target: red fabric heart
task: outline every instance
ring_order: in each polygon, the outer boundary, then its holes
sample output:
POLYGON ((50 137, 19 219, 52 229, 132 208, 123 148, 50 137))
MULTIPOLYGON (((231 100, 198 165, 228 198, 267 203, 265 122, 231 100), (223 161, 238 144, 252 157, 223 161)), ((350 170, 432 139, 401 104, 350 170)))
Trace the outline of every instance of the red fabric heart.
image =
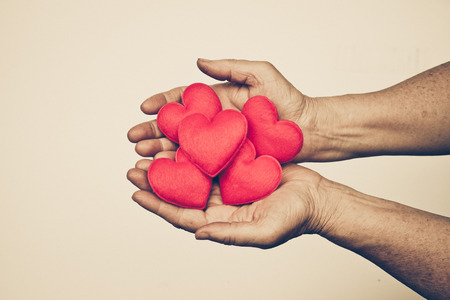
POLYGON ((177 162, 167 158, 160 158, 153 161, 148 170, 148 180, 155 194, 167 202, 181 207, 199 209, 204 209, 210 194, 212 179, 199 170, 196 166, 192 164, 182 151, 177 151, 176 158, 177 162))
POLYGON ((172 102, 163 106, 158 113, 157 118, 157 124, 159 128, 167 138, 177 143, 179 142, 178 135, 178 127, 181 120, 190 115, 196 113, 202 113, 210 120, 218 113, 222 110, 221 103, 216 93, 210 86, 200 83, 194 83, 186 88, 182 96, 182 101, 184 106, 178 103, 172 102))
POLYGON ((248 137, 254 145, 258 156, 263 155, 269 155, 274 157, 281 163, 285 163, 293 160, 300 151, 303 144, 303 135, 301 130, 298 125, 291 121, 285 120, 278 121, 278 114, 275 105, 267 98, 263 96, 254 96, 247 101, 244 105, 242 111, 248 122, 248 137))
POLYGON ((228 109, 220 112, 213 118, 211 122, 202 114, 193 114, 183 119, 180 123, 178 134, 179 136, 180 147, 187 155, 191 161, 205 173, 211 177, 215 177, 218 173, 224 169, 234 157, 245 141, 247 132, 247 122, 244 116, 239 112, 235 110, 228 109))
POLYGON ((273 157, 265 155, 259 157, 255 159, 256 155, 255 149, 252 143, 247 138, 247 140, 231 163, 219 176, 220 187, 223 203, 227 205, 238 205, 250 203, 266 197, 276 190, 282 178, 282 170, 278 161, 273 157))

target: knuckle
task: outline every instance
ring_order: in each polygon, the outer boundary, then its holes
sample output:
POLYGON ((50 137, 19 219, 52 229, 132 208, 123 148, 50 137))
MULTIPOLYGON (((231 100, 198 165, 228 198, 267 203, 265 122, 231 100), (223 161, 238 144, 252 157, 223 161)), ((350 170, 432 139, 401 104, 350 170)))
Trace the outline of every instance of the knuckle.
POLYGON ((155 137, 157 132, 155 128, 155 126, 154 122, 150 122, 146 123, 148 124, 147 128, 148 132, 148 136, 155 137))
POLYGON ((223 240, 223 244, 226 245, 230 245, 228 246, 235 245, 235 239, 231 236, 230 235, 226 236, 223 240))

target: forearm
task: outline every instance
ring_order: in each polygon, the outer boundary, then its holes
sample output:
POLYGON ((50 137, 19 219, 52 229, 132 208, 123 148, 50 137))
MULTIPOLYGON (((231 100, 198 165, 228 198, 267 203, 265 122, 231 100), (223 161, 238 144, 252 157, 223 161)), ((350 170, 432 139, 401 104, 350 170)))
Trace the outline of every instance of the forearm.
POLYGON ((329 206, 335 207, 323 215, 326 221, 319 232, 323 237, 368 259, 417 292, 425 297, 434 299, 450 297, 450 281, 449 277, 450 263, 450 219, 393 202, 369 196, 358 192, 347 187, 324 179, 321 186, 329 206))
POLYGON ((309 99, 310 110, 315 112, 314 124, 305 137, 305 146, 309 139, 315 150, 310 152, 311 156, 309 160, 313 161, 336 160, 377 155, 433 155, 450 153, 450 63, 446 63, 384 90, 365 94, 353 94, 341 96, 309 99))

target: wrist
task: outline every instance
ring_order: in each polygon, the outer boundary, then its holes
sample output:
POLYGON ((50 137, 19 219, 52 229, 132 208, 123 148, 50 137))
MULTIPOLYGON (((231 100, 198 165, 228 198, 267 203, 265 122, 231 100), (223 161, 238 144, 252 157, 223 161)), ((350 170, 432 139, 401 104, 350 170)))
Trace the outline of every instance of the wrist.
POLYGON ((332 161, 344 159, 351 155, 342 151, 345 139, 337 128, 338 122, 342 122, 334 107, 334 103, 328 99, 314 98, 303 95, 303 108, 296 122, 302 130, 304 141, 302 150, 297 158, 297 162, 309 162, 332 161))
POLYGON ((355 251, 377 243, 374 239, 374 228, 379 227, 380 221, 374 216, 379 216, 386 208, 391 209, 395 208, 395 204, 388 201, 379 199, 362 193, 344 185, 325 179, 320 186, 319 193, 324 204, 320 212, 320 218, 316 233, 336 244, 355 251))
POLYGON ((305 114, 301 117, 305 119, 302 123, 302 130, 304 130, 304 146, 305 150, 301 157, 301 161, 336 161, 372 155, 380 155, 383 151, 382 146, 392 129, 391 124, 386 116, 388 112, 379 110, 379 101, 373 94, 364 96, 353 94, 339 96, 315 98, 308 97, 305 101, 305 114))
POLYGON ((322 177, 315 190, 315 194, 311 199, 313 200, 310 206, 311 207, 307 233, 312 234, 317 234, 325 237, 333 233, 338 226, 341 213, 341 201, 342 197, 340 192, 335 183, 327 179, 322 177))

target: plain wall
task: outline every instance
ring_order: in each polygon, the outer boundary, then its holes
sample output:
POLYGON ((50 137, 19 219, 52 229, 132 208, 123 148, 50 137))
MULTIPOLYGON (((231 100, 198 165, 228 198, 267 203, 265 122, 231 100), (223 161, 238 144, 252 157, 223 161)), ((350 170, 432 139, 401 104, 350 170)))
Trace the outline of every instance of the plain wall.
MULTIPOLYGON (((153 94, 193 82, 215 83, 196 68, 196 58, 238 58, 270 61, 302 92, 312 97, 375 91, 392 85, 450 59, 450 1, 149 1, 127 0, 108 1, 2 0, 0 5, 0 299, 421 299, 418 295, 370 262, 317 236, 303 236, 271 250, 263 250, 225 246, 206 241, 196 241, 192 234, 177 229, 135 204, 130 198, 136 188, 126 180, 126 173, 139 158, 125 136, 130 127, 151 118, 139 112, 139 103, 153 94)), ((330 179, 343 183, 363 192, 443 215, 450 216, 450 156, 431 157, 375 157, 340 162, 304 164, 330 179)))

